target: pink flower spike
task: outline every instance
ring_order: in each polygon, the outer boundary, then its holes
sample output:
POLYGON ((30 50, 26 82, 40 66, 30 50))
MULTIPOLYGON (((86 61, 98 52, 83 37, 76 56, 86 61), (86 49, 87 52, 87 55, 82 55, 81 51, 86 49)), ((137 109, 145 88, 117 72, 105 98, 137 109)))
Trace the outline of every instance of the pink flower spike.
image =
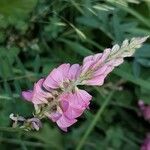
POLYGON ((124 59, 124 57, 129 57, 133 55, 136 49, 141 47, 143 43, 149 37, 143 37, 141 38, 132 38, 129 43, 129 40, 124 40, 121 46, 117 45, 119 44, 114 45, 111 49, 109 48, 105 49, 102 53, 97 54, 88 56, 84 58, 82 67, 81 76, 80 74, 81 80, 81 85, 102 85, 104 82, 104 80, 109 73, 116 67, 123 63, 124 59), (105 71, 103 71, 103 67, 105 66, 105 71), (98 73, 99 75, 96 74, 98 73))

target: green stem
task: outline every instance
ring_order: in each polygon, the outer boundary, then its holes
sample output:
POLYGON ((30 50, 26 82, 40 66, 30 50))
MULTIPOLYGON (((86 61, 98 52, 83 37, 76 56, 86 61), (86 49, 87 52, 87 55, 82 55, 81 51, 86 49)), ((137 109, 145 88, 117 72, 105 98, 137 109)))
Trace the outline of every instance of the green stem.
POLYGON ((99 109, 97 113, 89 127, 83 136, 78 145, 76 149, 77 150, 81 150, 85 142, 89 135, 92 131, 96 124, 99 120, 99 119, 101 116, 106 107, 111 99, 114 93, 114 91, 112 91, 108 97, 104 102, 100 108, 99 109))

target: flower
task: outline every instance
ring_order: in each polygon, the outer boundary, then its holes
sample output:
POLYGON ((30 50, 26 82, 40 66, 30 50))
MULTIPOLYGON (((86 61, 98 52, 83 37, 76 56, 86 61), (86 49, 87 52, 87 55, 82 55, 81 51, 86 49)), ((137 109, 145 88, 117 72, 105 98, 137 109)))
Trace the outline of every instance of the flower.
POLYGON ((140 150, 150 150, 150 135, 148 134, 142 145, 140 150))
MULTIPOLYGON (((132 38, 130 42, 127 40, 123 41, 122 45, 120 46, 117 44, 111 48, 105 49, 103 53, 96 54, 85 57, 82 65, 76 64, 71 65, 68 63, 63 64, 56 68, 52 70, 48 76, 39 80, 38 82, 34 84, 33 90, 23 91, 22 95, 24 99, 34 104, 35 112, 34 117, 27 120, 31 124, 31 128, 38 130, 41 126, 40 119, 47 117, 57 124, 63 131, 67 131, 67 128, 74 124, 79 116, 81 116, 86 109, 89 108, 90 101, 92 97, 89 93, 84 90, 79 89, 77 85, 103 85, 104 80, 109 73, 116 67, 120 65, 124 61, 124 57, 128 57, 132 55, 135 51, 135 49, 141 47, 143 42, 149 37, 144 37, 142 38, 132 38)), ((140 103, 140 108, 146 120, 150 119, 150 107, 140 103)))
POLYGON ((145 120, 150 121, 150 105, 146 106, 142 100, 141 100, 137 103, 139 104, 140 110, 145 120))

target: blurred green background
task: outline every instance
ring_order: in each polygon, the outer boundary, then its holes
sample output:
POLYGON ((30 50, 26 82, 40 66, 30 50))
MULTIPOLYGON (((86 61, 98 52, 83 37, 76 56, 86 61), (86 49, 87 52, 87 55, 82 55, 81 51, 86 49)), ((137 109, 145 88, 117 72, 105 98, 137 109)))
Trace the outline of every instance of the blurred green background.
POLYGON ((150 0, 0 0, 0 150, 73 150, 82 143, 83 145, 82 150, 139 150, 140 146, 144 139, 147 132, 150 132, 150 124, 141 117, 138 116, 138 108, 137 103, 139 99, 143 99, 145 103, 150 104, 150 40, 147 40, 146 44, 135 53, 134 57, 126 59, 123 65, 114 70, 106 79, 104 86, 95 88, 87 87, 87 90, 92 94, 93 99, 90 105, 90 109, 84 115, 80 117, 78 122, 70 128, 67 133, 60 131, 55 124, 48 120, 43 120, 45 126, 38 132, 21 132, 11 128, 12 123, 9 118, 9 113, 13 113, 29 117, 32 115, 33 108, 32 104, 26 102, 20 98, 21 90, 31 89, 34 82, 46 75, 55 67, 64 62, 75 63, 81 63, 83 57, 95 53, 102 52, 105 47, 110 47, 116 43, 121 43, 125 38, 129 39, 133 37, 150 35, 150 0), (101 113, 100 117, 91 131, 84 141, 83 136, 87 134, 87 130, 100 108, 104 106, 103 102, 109 97, 111 100, 104 108, 101 113), (111 91, 115 89, 115 93, 110 96, 111 91))

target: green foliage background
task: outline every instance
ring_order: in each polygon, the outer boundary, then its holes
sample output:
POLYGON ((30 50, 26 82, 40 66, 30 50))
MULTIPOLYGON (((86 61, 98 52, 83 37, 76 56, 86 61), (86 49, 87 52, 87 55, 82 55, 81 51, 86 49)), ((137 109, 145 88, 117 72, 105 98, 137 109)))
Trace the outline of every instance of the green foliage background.
POLYGON ((93 98, 89 109, 79 120, 75 125, 71 127, 67 133, 60 131, 50 120, 43 120, 44 124, 43 129, 39 132, 21 132, 11 128, 11 122, 8 115, 13 112, 27 117, 31 116, 33 107, 30 103, 23 101, 20 97, 21 90, 32 88, 34 82, 46 75, 56 66, 64 62, 75 63, 81 63, 83 57, 95 53, 102 52, 105 47, 110 47, 115 43, 121 43, 125 38, 129 38, 137 36, 141 36, 150 35, 150 0, 69 0, 0 0, 0 150, 28 150, 74 150, 78 146, 83 144, 82 150, 138 150, 145 137, 146 133, 150 132, 150 124, 141 117, 138 116, 138 108, 137 103, 139 99, 143 99, 145 103, 150 104, 150 40, 141 48, 137 51, 133 58, 126 59, 125 63, 111 73, 107 78, 104 86, 94 88, 88 87, 87 90, 92 94, 93 98), (97 122, 93 121, 98 111, 103 108, 97 122), (87 134, 90 124, 94 124, 91 132, 87 134), (105 102, 109 97, 110 101, 105 106, 105 102))

